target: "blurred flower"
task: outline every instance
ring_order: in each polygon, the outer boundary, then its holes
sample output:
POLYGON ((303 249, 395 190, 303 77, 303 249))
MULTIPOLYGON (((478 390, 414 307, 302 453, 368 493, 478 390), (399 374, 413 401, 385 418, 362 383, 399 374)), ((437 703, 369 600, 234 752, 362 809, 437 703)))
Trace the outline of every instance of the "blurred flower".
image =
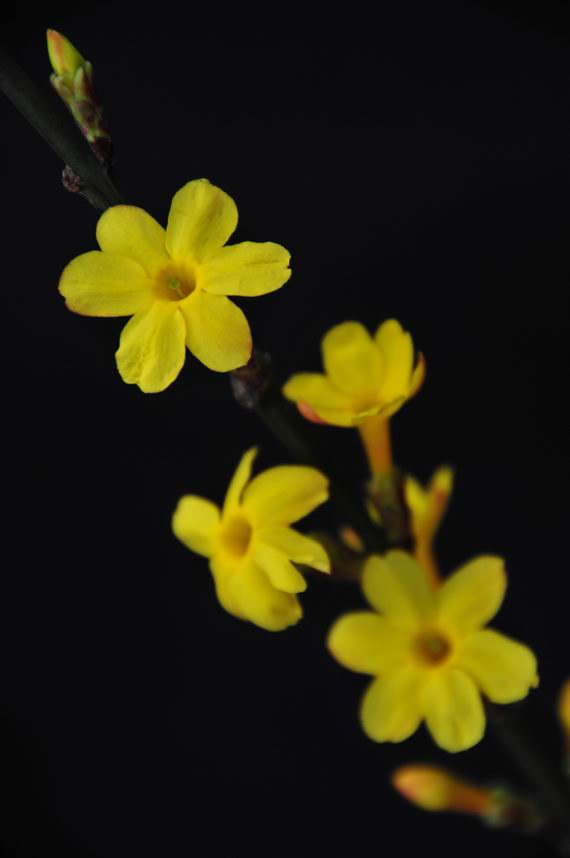
POLYGON ((402 551, 391 551, 384 558, 372 556, 365 565, 362 584, 366 599, 380 615, 370 612, 351 613, 340 618, 329 632, 328 645, 335 658, 347 668, 377 677, 366 691, 361 708, 362 726, 367 735, 375 741, 400 742, 412 735, 424 718, 436 744, 450 752, 465 750, 478 743, 484 734, 485 716, 480 694, 497 703, 509 703, 522 699, 538 682, 535 657, 527 647, 483 626, 496 614, 503 600, 506 584, 503 561, 498 557, 484 556, 472 560, 447 579, 438 590, 433 590, 416 560, 402 551))
POLYGON ((173 529, 176 536, 191 550, 208 558, 219 601, 228 612, 270 631, 281 630, 298 622, 303 613, 296 594, 306 590, 306 581, 293 563, 303 564, 328 573, 330 569, 329 559, 323 547, 315 540, 300 534, 289 526, 308 514, 328 498, 328 481, 318 470, 304 466, 279 466, 265 471, 250 481, 252 464, 257 451, 251 448, 242 458, 229 487, 222 510, 211 502, 200 497, 189 495, 182 497, 173 516, 173 529))
POLYGON ((410 521, 411 529, 414 540, 414 556, 427 574, 432 584, 436 586, 439 582, 439 574, 433 551, 433 542, 446 511, 453 486, 454 478, 453 468, 441 466, 433 475, 427 487, 423 487, 412 475, 405 478, 404 487, 405 498, 410 514, 410 521))
POLYGON ((392 774, 392 783, 396 790, 412 803, 427 811, 452 811, 483 816, 493 807, 492 791, 459 779, 438 767, 429 765, 414 764, 400 767, 392 774))
POLYGON ((103 107, 94 87, 92 64, 84 59, 74 46, 65 36, 54 30, 48 28, 47 33, 48 54, 54 72, 50 77, 50 82, 71 113, 75 121, 97 157, 102 163, 108 163, 111 157, 111 142, 103 107))
POLYGON ((536 831, 544 821, 535 804, 519 797, 504 788, 479 785, 458 777, 434 765, 411 764, 399 768, 392 774, 392 783, 395 789, 409 801, 424 810, 435 812, 453 812, 475 816, 488 825, 495 827, 514 825, 520 826, 529 831, 536 831))
POLYGON ((566 746, 567 764, 566 768, 570 771, 570 679, 567 679, 561 688, 558 700, 557 709, 558 718, 563 731, 566 746))
POLYGON ((75 258, 63 271, 59 288, 70 310, 90 316, 133 316, 123 330, 116 355, 119 372, 126 383, 137 384, 145 393, 162 391, 176 379, 184 363, 186 347, 208 368, 222 373, 246 364, 252 351, 251 333, 245 315, 227 296, 253 297, 279 289, 290 277, 289 253, 278 244, 246 242, 224 247, 237 225, 237 211, 234 201, 219 188, 202 179, 188 182, 173 198, 166 231, 142 209, 125 205, 111 207, 101 217, 97 226, 97 238, 101 251, 91 251, 75 258))
POLYGON ((325 374, 305 373, 292 376, 283 388, 284 395, 298 405, 300 411, 309 419, 343 427, 356 426, 373 417, 387 418, 396 412, 406 400, 415 394, 423 382, 425 367, 422 355, 414 369, 414 351, 411 337, 396 320, 389 320, 381 324, 373 338, 362 324, 350 321, 339 324, 327 332, 322 341, 322 349, 325 374))

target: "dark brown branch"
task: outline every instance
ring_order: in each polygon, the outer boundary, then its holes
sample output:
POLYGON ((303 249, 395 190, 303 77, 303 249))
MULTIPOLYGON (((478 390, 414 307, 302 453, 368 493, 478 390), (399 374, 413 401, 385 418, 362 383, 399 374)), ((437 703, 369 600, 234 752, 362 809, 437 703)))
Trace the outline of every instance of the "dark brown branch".
POLYGON ((5 50, 0 46, 0 88, 15 106, 62 160, 83 182, 83 193, 95 208, 102 210, 122 202, 121 197, 116 187, 104 169, 99 165, 81 136, 66 114, 61 113, 51 91, 49 97, 43 93, 5 50))

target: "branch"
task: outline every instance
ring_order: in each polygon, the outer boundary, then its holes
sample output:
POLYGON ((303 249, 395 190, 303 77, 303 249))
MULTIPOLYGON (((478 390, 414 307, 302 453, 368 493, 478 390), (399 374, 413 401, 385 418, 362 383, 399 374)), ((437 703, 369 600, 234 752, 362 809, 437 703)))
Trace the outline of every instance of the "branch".
POLYGON ((57 109, 53 99, 47 97, 35 84, 4 49, 0 45, 0 88, 15 106, 62 160, 83 181, 85 188, 85 194, 92 205, 100 211, 123 202, 117 188, 105 171, 98 163, 74 127, 68 122, 62 120, 61 112, 57 109))

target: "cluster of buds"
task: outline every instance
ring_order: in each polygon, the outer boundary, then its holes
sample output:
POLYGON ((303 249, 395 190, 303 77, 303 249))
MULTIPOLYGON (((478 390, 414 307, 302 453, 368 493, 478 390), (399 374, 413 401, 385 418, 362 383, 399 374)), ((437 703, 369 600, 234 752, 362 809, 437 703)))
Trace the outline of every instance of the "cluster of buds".
POLYGON ((107 123, 101 102, 96 93, 93 82, 93 69, 91 63, 85 60, 69 40, 56 31, 49 29, 47 33, 48 52, 53 71, 50 77, 50 82, 71 113, 75 121, 99 162, 106 166, 111 160, 112 146, 107 123))
POLYGON ((392 776, 392 784, 399 793, 412 803, 425 810, 435 812, 452 812, 474 816, 487 825, 493 827, 515 826, 529 832, 538 830, 543 822, 539 811, 533 803, 517 796, 505 788, 480 785, 457 777, 437 766, 413 764, 397 769, 392 776))

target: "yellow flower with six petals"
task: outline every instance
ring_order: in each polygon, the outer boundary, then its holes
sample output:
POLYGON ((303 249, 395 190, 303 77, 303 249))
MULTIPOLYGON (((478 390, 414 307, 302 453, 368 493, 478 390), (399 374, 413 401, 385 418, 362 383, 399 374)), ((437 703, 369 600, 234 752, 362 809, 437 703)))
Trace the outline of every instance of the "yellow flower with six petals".
POLYGON ((293 563, 305 564, 322 572, 330 572, 329 558, 321 545, 314 540, 300 534, 289 526, 309 513, 328 498, 328 481, 320 472, 311 467, 286 465, 268 469, 250 480, 256 449, 250 449, 242 458, 228 489, 222 509, 206 499, 191 495, 184 496, 179 502, 172 521, 174 534, 191 550, 209 559, 218 598, 222 606, 230 613, 270 631, 281 630, 298 622, 303 615, 297 594, 306 589, 306 581, 293 563))
POLYGON ((412 735, 424 718, 436 744, 450 752, 465 750, 481 740, 485 727, 485 715, 481 695, 496 703, 510 703, 525 698, 530 688, 537 686, 536 659, 529 648, 491 629, 483 628, 499 609, 507 587, 502 559, 491 556, 481 556, 468 563, 451 576, 436 591, 430 587, 425 574, 416 561, 404 551, 395 550, 382 557, 373 556, 367 561, 363 576, 363 590, 368 601, 379 614, 371 612, 350 613, 338 619, 329 633, 328 646, 335 658, 347 668, 376 677, 365 693, 361 708, 361 723, 366 734, 375 741, 400 742, 412 735))
POLYGON ((97 226, 97 240, 101 249, 83 254, 73 260, 63 271, 59 288, 70 310, 90 316, 133 316, 123 330, 116 358, 119 371, 125 383, 138 385, 145 392, 160 392, 174 381, 184 364, 186 347, 207 367, 223 373, 247 364, 252 350, 251 332, 244 314, 227 296, 252 297, 275 291, 290 278, 289 252, 278 244, 246 242, 224 246, 236 228, 238 216, 234 201, 219 188, 202 179, 188 182, 173 198, 166 230, 141 208, 123 205, 110 208, 101 217, 97 226))
POLYGON ((283 388, 284 395, 296 403, 306 416, 315 416, 323 422, 342 427, 357 426, 374 417, 387 418, 394 414, 406 400, 417 392, 423 381, 425 373, 425 364, 422 355, 414 368, 414 351, 412 339, 396 320, 390 319, 380 325, 373 338, 362 324, 352 321, 342 323, 330 329, 321 341, 325 374, 303 373, 292 376, 283 388))

